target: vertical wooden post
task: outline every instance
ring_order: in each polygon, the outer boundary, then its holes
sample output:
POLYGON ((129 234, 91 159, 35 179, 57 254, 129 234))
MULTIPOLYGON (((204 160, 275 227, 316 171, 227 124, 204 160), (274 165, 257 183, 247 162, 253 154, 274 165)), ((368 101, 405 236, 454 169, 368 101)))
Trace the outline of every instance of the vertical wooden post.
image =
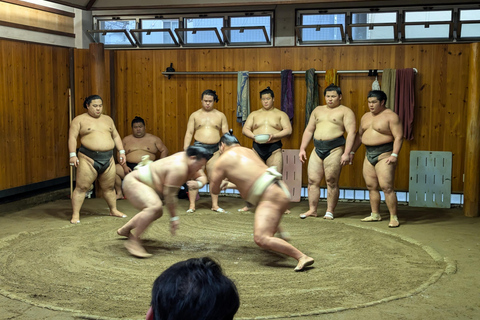
POLYGON ((90 64, 91 78, 91 94, 96 94, 100 96, 105 99, 104 94, 106 93, 105 86, 105 58, 104 47, 103 43, 90 43, 89 49, 91 58, 90 64))
POLYGON ((468 100, 466 141, 465 164, 464 197, 464 215, 468 217, 475 217, 479 216, 480 202, 480 80, 480 43, 472 43, 470 46, 469 74, 468 85, 468 100))
MULTIPOLYGON (((90 62, 91 91, 90 95, 99 95, 104 101, 106 96, 104 96, 107 91, 105 89, 105 58, 104 47, 103 43, 90 43, 89 48, 91 61, 90 62)), ((102 197, 101 189, 97 180, 95 183, 95 197, 102 197)), ((104 105, 103 113, 105 113, 105 107, 104 105)))

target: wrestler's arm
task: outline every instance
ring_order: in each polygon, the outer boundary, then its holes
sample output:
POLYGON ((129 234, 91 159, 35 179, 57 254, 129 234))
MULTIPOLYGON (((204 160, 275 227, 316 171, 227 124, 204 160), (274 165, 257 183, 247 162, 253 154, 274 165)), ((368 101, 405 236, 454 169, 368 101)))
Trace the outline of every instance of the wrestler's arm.
MULTIPOLYGON (((114 141, 115 145, 115 146, 119 152, 121 150, 125 151, 123 145, 122 141, 113 121, 114 120, 110 118, 113 130, 112 131, 112 137, 114 141)), ((119 158, 118 159, 119 163, 123 166, 126 162, 126 158, 125 154, 119 154, 119 158)))
POLYGON ((346 110, 344 117, 344 127, 347 134, 346 143, 344 153, 341 158, 341 164, 346 166, 347 162, 351 164, 351 160, 353 159, 353 155, 349 154, 352 150, 354 142, 356 138, 356 122, 354 112, 345 106, 346 110))
POLYGON ((229 128, 227 119, 225 115, 226 114, 221 113, 222 121, 222 135, 224 135, 224 134, 229 132, 229 128))
POLYGON ((222 155, 216 162, 212 171, 213 171, 210 177, 210 189, 212 193, 216 195, 220 194, 221 190, 222 182, 225 178, 225 171, 223 168, 224 159, 225 155, 222 155))
POLYGON ((160 159, 167 157, 169 152, 167 148, 163 142, 159 137, 154 137, 156 138, 155 142, 155 146, 156 146, 160 153, 160 159))
POLYGON ((201 169, 195 173, 192 180, 187 181, 187 185, 189 190, 192 189, 201 189, 208 181, 207 177, 203 169, 201 169))
MULTIPOLYGON (((123 169, 125 174, 126 174, 132 171, 127 165, 125 160, 125 163, 122 165, 121 165, 123 169)), ((122 141, 123 146, 126 148, 128 139, 126 138, 128 137, 124 137, 124 139, 122 141)), ((119 157, 119 152, 117 156, 119 157)), ((126 153, 125 156, 126 158, 126 153)), ((127 150, 126 151, 127 153, 127 150)))
POLYGON ((186 150, 190 145, 194 132, 194 126, 195 122, 194 117, 194 113, 191 115, 190 116, 187 125, 187 129, 185 134, 184 143, 184 150, 186 150))
POLYGON ((365 117, 369 114, 367 113, 363 116, 362 116, 358 131, 355 136, 354 143, 353 143, 351 151, 356 152, 361 145, 362 143, 362 137, 366 129, 365 129, 364 125, 365 117))
POLYGON ((165 176, 164 181, 163 193, 165 206, 166 206, 171 218, 170 219, 170 230, 172 235, 175 235, 177 229, 179 225, 179 218, 177 217, 176 210, 178 198, 177 197, 180 187, 186 179, 186 167, 177 164, 170 167, 165 176))
POLYGON ((279 132, 271 135, 270 141, 271 140, 276 140, 284 138, 290 136, 292 133, 292 127, 289 119, 287 114, 285 112, 281 111, 280 111, 280 124, 283 129, 279 132))
POLYGON ((245 123, 242 130, 243 135, 244 135, 249 138, 254 140, 254 135, 252 131, 253 121, 254 116, 252 112, 251 114, 249 114, 245 123))
POLYGON ((392 116, 391 114, 389 121, 390 130, 394 139, 393 148, 392 154, 396 154, 397 156, 397 157, 393 156, 389 157, 386 162, 387 164, 392 163, 396 163, 398 159, 398 156, 398 155, 401 149, 403 142, 403 129, 402 124, 399 118, 396 114, 392 112, 392 116))
MULTIPOLYGON (((68 149, 70 154, 76 153, 77 140, 80 132, 80 121, 77 117, 72 120, 69 130, 68 145, 68 149)), ((69 161, 74 164, 75 167, 77 167, 79 162, 78 158, 79 157, 75 156, 74 157, 70 157, 69 161)))
POLYGON ((309 122, 304 132, 302 137, 299 155, 300 160, 302 163, 306 161, 307 158, 306 153, 306 149, 314 134, 316 126, 316 114, 315 110, 314 110, 311 115, 309 122))

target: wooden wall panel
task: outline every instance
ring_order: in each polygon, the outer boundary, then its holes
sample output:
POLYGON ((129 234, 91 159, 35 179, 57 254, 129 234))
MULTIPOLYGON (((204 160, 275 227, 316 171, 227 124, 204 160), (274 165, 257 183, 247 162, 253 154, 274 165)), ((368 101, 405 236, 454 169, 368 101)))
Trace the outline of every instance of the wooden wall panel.
POLYGON ((2 81, 0 87, 0 116, 2 123, 0 130, 0 190, 8 189, 39 182, 50 180, 68 175, 68 151, 67 147, 68 109, 69 64, 68 49, 6 40, 0 40, 0 72, 2 81))
MULTIPOLYGON (((304 70, 311 68, 318 70, 336 69, 341 70, 377 69, 392 68, 398 69, 414 67, 420 70, 415 79, 416 106, 415 110, 414 141, 405 141, 400 155, 397 173, 396 189, 408 191, 409 150, 450 151, 454 153, 452 188, 453 192, 461 192, 463 188, 462 176, 464 167, 466 102, 469 44, 420 44, 413 45, 351 46, 318 47, 189 49, 167 50, 118 50, 114 52, 115 77, 114 81, 116 121, 119 133, 123 136, 131 133, 130 122, 136 114, 146 119, 148 131, 161 137, 172 153, 182 150, 187 121, 190 114, 201 107, 200 98, 201 92, 206 89, 216 90, 220 100, 216 107, 226 114, 229 124, 243 145, 251 147, 251 140, 241 136, 241 125, 236 122, 236 75, 173 75, 170 80, 161 74, 172 62, 176 71, 279 71, 283 69, 304 70)), ((355 112, 358 123, 367 110, 366 97, 375 79, 364 74, 341 74, 340 81, 343 93, 343 103, 355 112)), ((304 107, 306 92, 304 74, 296 74, 294 78, 295 112, 292 137, 284 140, 284 148, 299 149, 305 123, 304 107)), ((250 75, 251 111, 261 108, 258 93, 268 85, 276 92, 276 107, 280 109, 280 74, 250 75)), ((340 183, 341 187, 356 188, 365 188, 362 173, 364 150, 362 146, 355 158, 354 165, 344 168, 340 183)), ((79 59, 75 61, 76 71, 84 69, 88 63, 87 50, 77 50, 79 59)), ((77 82, 89 81, 76 74, 77 101, 82 95, 81 88, 89 88, 77 82)), ((318 75, 321 102, 323 104, 324 75, 318 75)), ((306 166, 304 166, 304 185, 306 182, 306 166)), ((308 151, 313 150, 310 144, 308 151)), ((378 79, 381 83, 381 74, 378 79)))

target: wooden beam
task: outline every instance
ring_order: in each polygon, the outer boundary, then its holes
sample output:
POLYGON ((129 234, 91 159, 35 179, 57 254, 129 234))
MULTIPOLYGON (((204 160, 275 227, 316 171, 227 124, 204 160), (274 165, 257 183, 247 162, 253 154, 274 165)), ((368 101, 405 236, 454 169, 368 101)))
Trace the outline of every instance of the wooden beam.
POLYGON ((465 170, 464 193, 464 214, 468 217, 478 217, 480 206, 480 82, 477 80, 480 79, 480 43, 472 43, 470 53, 470 61, 468 85, 468 94, 467 99, 468 101, 467 116, 466 149, 465 156, 465 170))

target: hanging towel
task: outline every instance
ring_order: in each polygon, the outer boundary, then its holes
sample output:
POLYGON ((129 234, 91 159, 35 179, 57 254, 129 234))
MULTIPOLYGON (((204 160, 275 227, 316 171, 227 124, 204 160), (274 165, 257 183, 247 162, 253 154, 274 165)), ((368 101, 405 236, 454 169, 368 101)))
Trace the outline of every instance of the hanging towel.
POLYGON ((385 69, 383 70, 382 79, 382 87, 387 96, 387 101, 385 106, 389 109, 393 110, 394 112, 395 108, 395 94, 396 74, 396 70, 394 69, 385 69))
POLYGON ((285 112, 288 116, 293 125, 294 109, 294 96, 293 75, 292 70, 282 70, 281 73, 281 110, 285 112))
POLYGON ((307 87, 306 102, 305 111, 306 109, 305 127, 307 126, 310 118, 310 116, 314 109, 318 106, 319 102, 319 98, 318 81, 314 68, 312 68, 308 70, 307 69, 305 78, 307 87))
POLYGON ((339 76, 336 69, 330 69, 326 71, 325 78, 325 88, 332 84, 339 86, 339 76))
POLYGON ((395 112, 398 114, 403 126, 404 138, 408 140, 413 140, 413 131, 414 109, 414 78, 415 74, 413 68, 409 68, 407 69, 397 69, 396 72, 395 101, 395 112))
POLYGON ((237 122, 242 124, 243 126, 247 118, 250 113, 249 88, 249 71, 239 71, 237 77, 237 113, 236 111, 237 118, 237 122))
POLYGON ((381 90, 380 84, 379 84, 377 76, 376 78, 372 84, 372 90, 381 90))

